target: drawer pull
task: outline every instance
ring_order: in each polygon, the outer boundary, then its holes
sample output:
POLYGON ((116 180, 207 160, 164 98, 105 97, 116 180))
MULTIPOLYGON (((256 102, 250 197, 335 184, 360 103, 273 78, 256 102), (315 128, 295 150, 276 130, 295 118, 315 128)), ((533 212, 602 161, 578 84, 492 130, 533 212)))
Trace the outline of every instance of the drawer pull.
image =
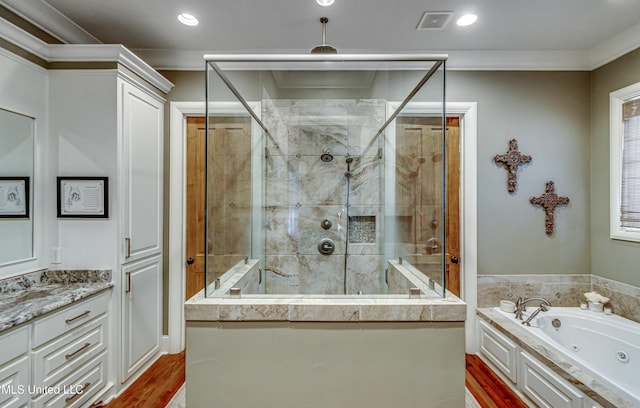
POLYGON ((125 293, 127 293, 131 292, 131 272, 127 272, 126 275, 127 280, 127 284, 126 288, 125 293))
POLYGON ((92 384, 89 382, 87 382, 77 391, 72 396, 65 398, 65 403, 68 405, 84 393, 84 391, 92 384))
POLYGON ((125 249, 126 253, 125 258, 127 259, 131 257, 131 239, 129 238, 125 238, 125 249))
POLYGON ((69 354, 67 354, 65 355, 65 359, 69 360, 70 359, 76 356, 76 355, 85 351, 91 346, 91 343, 87 342, 82 347, 75 351, 69 354))
POLYGON ((68 319, 67 319, 64 321, 68 324, 70 324, 77 320, 87 316, 90 314, 90 310, 86 310, 86 311, 79 315, 75 317, 68 319))

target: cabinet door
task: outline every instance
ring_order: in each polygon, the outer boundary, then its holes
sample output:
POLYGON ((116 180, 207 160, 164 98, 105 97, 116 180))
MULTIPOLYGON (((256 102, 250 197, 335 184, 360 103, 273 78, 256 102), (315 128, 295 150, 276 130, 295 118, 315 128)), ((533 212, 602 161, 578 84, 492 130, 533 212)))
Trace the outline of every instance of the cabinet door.
POLYGON ((123 172, 123 217, 124 223, 123 262, 130 262, 160 253, 162 246, 162 218, 163 128, 163 102, 129 83, 121 81, 122 115, 121 124, 122 128, 123 154, 121 167, 123 172))
POLYGON ((122 296, 122 356, 121 381, 123 382, 159 352, 162 326, 161 322, 162 314, 161 299, 162 259, 160 255, 143 261, 129 264, 122 268, 123 273, 122 296))
POLYGON ((525 352, 521 352, 520 357, 520 374, 518 380, 519 389, 536 404, 539 408, 583 408, 583 394, 572 386, 564 379, 559 376, 530 356, 525 352))

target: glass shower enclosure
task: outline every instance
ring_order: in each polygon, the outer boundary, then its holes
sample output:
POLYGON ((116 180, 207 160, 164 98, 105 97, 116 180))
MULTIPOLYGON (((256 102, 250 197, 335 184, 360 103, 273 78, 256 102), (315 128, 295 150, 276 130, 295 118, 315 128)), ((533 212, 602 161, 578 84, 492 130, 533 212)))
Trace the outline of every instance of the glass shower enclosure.
POLYGON ((445 294, 446 214, 446 168, 445 55, 344 55, 336 54, 230 55, 206 55, 206 99, 205 264, 205 295, 212 293, 217 278, 248 259, 258 259, 260 266, 260 293, 283 295, 374 295, 387 293, 386 266, 389 259, 401 259, 404 264, 429 278, 431 287, 441 296, 445 294))

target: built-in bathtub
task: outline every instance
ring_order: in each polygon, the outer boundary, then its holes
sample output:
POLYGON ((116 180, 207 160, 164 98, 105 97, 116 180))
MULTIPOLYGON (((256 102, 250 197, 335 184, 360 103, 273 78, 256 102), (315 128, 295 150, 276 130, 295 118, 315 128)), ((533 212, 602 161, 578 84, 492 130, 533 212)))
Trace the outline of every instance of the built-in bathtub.
MULTIPOLYGON (((553 307, 547 312, 541 313, 532 319, 530 328, 526 326, 511 313, 502 312, 499 308, 478 309, 479 316, 489 322, 525 350, 580 390, 594 401, 604 406, 617 407, 640 407, 640 383, 637 376, 640 371, 640 324, 616 315, 609 315, 572 307, 553 307)), ((535 308, 528 308, 522 317, 526 319, 535 308)))
POLYGON ((259 294, 261 274, 258 260, 247 260, 222 276, 219 282, 213 283, 207 297, 201 292, 186 302, 186 400, 188 406, 236 407, 241 406, 316 407, 421 406, 454 408, 464 406, 465 397, 464 374, 464 321, 466 317, 466 304, 450 293, 444 298, 430 288, 435 284, 415 269, 398 261, 389 261, 385 280, 388 286, 387 294, 339 295, 297 295, 259 294))

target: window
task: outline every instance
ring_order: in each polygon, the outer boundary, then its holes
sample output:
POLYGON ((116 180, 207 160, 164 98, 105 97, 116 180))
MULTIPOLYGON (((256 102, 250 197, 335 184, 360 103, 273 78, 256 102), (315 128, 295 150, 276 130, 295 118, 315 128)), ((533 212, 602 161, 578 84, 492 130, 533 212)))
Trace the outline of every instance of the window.
POLYGON ((640 82, 610 94, 610 181, 610 212, 611 238, 618 239, 640 241, 640 82))

